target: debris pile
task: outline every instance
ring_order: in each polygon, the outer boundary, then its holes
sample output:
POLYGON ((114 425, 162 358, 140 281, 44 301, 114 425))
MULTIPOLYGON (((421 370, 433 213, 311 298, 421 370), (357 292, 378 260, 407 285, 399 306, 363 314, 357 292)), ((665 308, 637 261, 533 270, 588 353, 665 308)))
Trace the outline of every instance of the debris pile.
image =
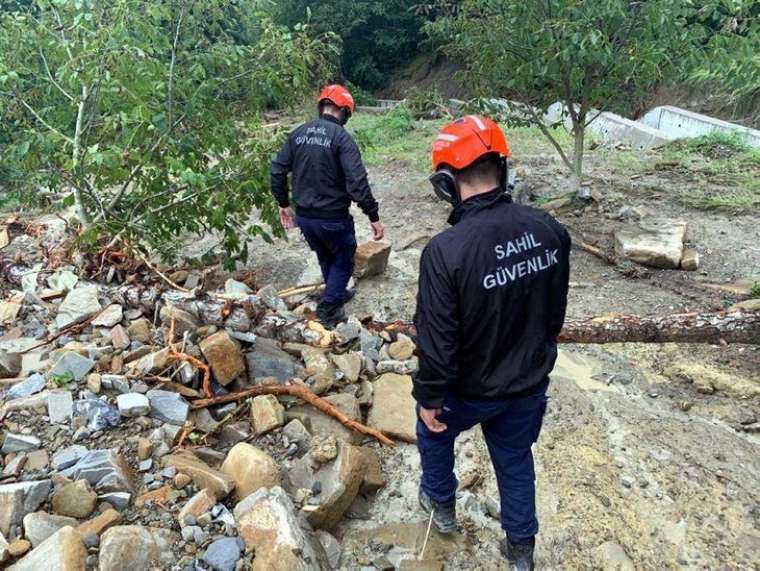
POLYGON ((309 317, 315 303, 306 297, 281 299, 271 287, 254 292, 247 284, 229 278, 218 291, 180 291, 159 283, 108 285, 82 279, 65 266, 30 280, 0 303, 0 416, 3 420, 0 474, 0 564, 14 570, 50 568, 73 569, 329 569, 341 566, 341 545, 330 533, 357 504, 366 505, 385 484, 378 450, 392 438, 414 441, 414 414, 409 375, 417 366, 412 339, 391 327, 381 329, 352 319, 329 332, 309 317))

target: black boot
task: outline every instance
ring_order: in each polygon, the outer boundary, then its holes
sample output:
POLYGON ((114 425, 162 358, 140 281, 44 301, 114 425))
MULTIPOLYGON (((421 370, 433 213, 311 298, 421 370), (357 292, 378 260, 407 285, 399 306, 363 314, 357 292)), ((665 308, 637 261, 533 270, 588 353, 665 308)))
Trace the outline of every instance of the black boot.
POLYGON ((419 495, 419 502, 421 506, 427 514, 433 513, 433 522, 440 533, 445 534, 449 534, 455 532, 458 528, 456 518, 456 504, 455 500, 444 503, 437 502, 433 500, 420 488, 419 495))
POLYGON ((533 560, 535 544, 535 538, 521 539, 517 539, 511 540, 507 534, 501 544, 501 550, 503 555, 507 558, 511 571, 534 571, 534 560, 533 560))
POLYGON ((317 307, 317 316, 319 320, 325 328, 330 329, 335 327, 339 323, 346 320, 346 316, 343 307, 343 303, 335 303, 331 304, 323 302, 320 302, 317 307))

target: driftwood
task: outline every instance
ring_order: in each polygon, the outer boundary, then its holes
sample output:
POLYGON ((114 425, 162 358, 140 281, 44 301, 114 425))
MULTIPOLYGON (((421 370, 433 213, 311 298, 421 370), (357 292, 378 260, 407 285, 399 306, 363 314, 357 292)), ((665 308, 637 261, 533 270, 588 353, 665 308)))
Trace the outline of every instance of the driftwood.
MULTIPOLYGON (((559 343, 592 344, 625 343, 704 343, 717 344, 722 342, 760 345, 760 312, 724 311, 725 312, 703 313, 671 314, 660 316, 642 316, 619 314, 612 314, 580 319, 567 319, 559 338, 559 343)), ((363 325, 375 331, 386 330, 402 332, 416 338, 416 329, 411 322, 398 321, 393 323, 365 321, 363 325)))
POLYGON ((715 313, 693 313, 656 316, 641 316, 617 314, 583 319, 568 319, 558 340, 563 343, 597 344, 616 343, 664 343, 668 342, 691 343, 708 343, 717 344, 723 342, 733 343, 760 344, 760 313, 736 312, 719 312, 715 313))
POLYGON ((350 418, 330 403, 315 394, 303 385, 289 384, 291 385, 261 385, 238 392, 207 399, 193 401, 191 405, 192 409, 199 409, 218 404, 238 401, 243 399, 261 395, 292 396, 299 398, 326 414, 338 420, 344 426, 350 429, 373 437, 383 444, 389 446, 393 446, 393 441, 380 432, 350 418))

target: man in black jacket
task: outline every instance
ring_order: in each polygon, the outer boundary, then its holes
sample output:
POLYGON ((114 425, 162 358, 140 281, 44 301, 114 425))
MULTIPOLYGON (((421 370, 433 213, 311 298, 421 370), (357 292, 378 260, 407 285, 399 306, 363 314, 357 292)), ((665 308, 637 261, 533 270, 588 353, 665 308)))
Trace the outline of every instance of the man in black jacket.
POLYGON ((375 241, 383 238, 384 230, 379 218, 379 206, 373 196, 358 146, 344 127, 355 109, 354 101, 348 90, 338 84, 325 87, 318 99, 320 118, 299 127, 292 132, 271 165, 271 190, 280 208, 280 220, 287 230, 299 226, 311 249, 316 252, 326 288, 318 305, 317 316, 327 327, 345 319, 343 306, 351 294, 345 290, 353 273, 356 244, 354 222, 349 212, 350 202, 355 201, 370 221, 375 241), (291 210, 287 176, 292 172, 295 213, 291 210))
POLYGON ((509 150, 505 136, 496 123, 483 117, 469 116, 446 126, 433 144, 434 175, 430 178, 438 195, 456 205, 450 221, 454 226, 433 238, 422 253, 415 321, 418 337, 419 369, 415 376, 413 393, 418 405, 417 437, 423 471, 420 489, 420 504, 429 512, 441 532, 452 532, 457 528, 455 509, 454 441, 460 433, 480 423, 494 466, 501 498, 501 521, 506 535, 502 548, 514 570, 533 569, 533 552, 538 525, 535 510, 535 475, 531 447, 538 438, 547 401, 546 392, 557 355, 557 338, 563 326, 568 292, 570 237, 561 224, 542 211, 513 203, 506 191, 506 173, 509 150))

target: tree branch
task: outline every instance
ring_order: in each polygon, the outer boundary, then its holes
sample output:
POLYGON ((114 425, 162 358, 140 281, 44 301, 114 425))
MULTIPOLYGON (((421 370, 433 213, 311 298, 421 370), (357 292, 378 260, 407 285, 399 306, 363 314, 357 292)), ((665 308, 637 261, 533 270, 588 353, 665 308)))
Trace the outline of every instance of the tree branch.
POLYGON ((74 139, 66 135, 59 130, 52 126, 43 119, 21 96, 17 96, 22 105, 44 126, 52 132, 60 136, 70 144, 74 145, 74 139))
POLYGON ((48 77, 51 83, 68 99, 72 102, 75 101, 74 97, 65 90, 53 77, 41 46, 39 48, 39 52, 45 68, 48 77))
POLYGON ((176 62, 178 40, 179 40, 180 27, 184 16, 184 7, 180 13, 177 23, 172 45, 171 58, 169 70, 168 97, 168 125, 170 130, 173 123, 174 105, 173 97, 174 81, 174 73, 176 62))
POLYGON ((562 148, 546 126, 543 120, 536 112, 532 106, 526 106, 531 114, 535 124, 537 125, 546 138, 547 138, 557 151, 565 164, 571 171, 576 172, 573 165, 562 148))

